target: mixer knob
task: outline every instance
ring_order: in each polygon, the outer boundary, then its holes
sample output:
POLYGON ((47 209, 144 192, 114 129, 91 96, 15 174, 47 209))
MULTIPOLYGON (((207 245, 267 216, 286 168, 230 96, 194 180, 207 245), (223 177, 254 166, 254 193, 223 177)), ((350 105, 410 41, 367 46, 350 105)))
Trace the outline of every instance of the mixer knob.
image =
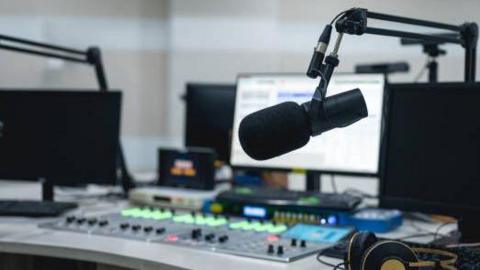
POLYGON ((274 252, 274 246, 271 244, 268 245, 268 250, 266 251, 270 254, 273 254, 274 252))
POLYGON ((96 218, 92 218, 88 220, 88 224, 92 226, 93 225, 97 223, 97 219, 96 218))
POLYGON ((76 220, 75 216, 69 216, 67 218, 66 216, 66 221, 67 223, 71 223, 76 220))
POLYGON ((120 226, 120 228, 124 230, 130 227, 130 224, 128 223, 121 223, 120 226))
POLYGON ((78 218, 77 220, 77 224, 83 224, 86 220, 86 218, 78 218))
POLYGON ((219 242, 222 243, 226 242, 229 238, 228 235, 222 235, 224 236, 220 236, 218 239, 219 242))
POLYGON ((141 225, 136 224, 132 226, 132 230, 134 231, 137 231, 141 229, 141 225))
POLYGON ((202 233, 202 230, 198 228, 199 229, 193 229, 191 232, 191 237, 192 239, 196 239, 200 237, 201 237, 202 233))
POLYGON ((146 226, 148 227, 144 227, 143 231, 144 229, 144 232, 149 233, 153 230, 153 227, 151 226, 146 226))
POLYGON ((205 237, 206 242, 207 241, 211 241, 215 238, 215 234, 214 233, 210 233, 211 234, 207 234, 205 237))
POLYGON ((108 220, 100 220, 98 224, 99 224, 99 226, 103 227, 107 225, 108 225, 109 221, 108 223, 108 220))
POLYGON ((282 245, 279 245, 277 248, 277 255, 282 255, 284 253, 284 249, 282 245))
POLYGON ((300 247, 305 248, 306 246, 306 241, 305 240, 301 240, 300 245, 300 247))
POLYGON ((297 246, 297 239, 293 238, 292 240, 291 238, 291 246, 293 247, 297 246))
POLYGON ((165 232, 165 228, 161 227, 162 228, 157 228, 155 232, 157 233, 155 234, 163 234, 165 232))

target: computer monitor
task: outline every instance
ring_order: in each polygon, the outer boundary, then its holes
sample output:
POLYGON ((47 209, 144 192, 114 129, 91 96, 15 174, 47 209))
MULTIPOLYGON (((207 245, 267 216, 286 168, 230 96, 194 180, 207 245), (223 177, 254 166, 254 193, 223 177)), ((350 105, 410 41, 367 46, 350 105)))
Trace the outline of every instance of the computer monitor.
POLYGON ((473 238, 478 242, 480 238, 480 222, 478 218, 480 211, 480 83, 442 83, 440 84, 393 84, 388 87, 384 149, 381 154, 383 159, 381 178, 380 205, 384 207, 438 214, 447 214, 462 218, 460 226, 464 239, 473 238))
POLYGON ((233 118, 235 98, 235 90, 236 86, 233 84, 208 84, 188 83, 186 94, 186 112, 185 145, 188 147, 204 147, 213 148, 217 153, 218 159, 225 162, 229 162, 230 152, 231 136, 233 124, 233 118))
POLYGON ((101 184, 115 184, 116 177, 120 122, 121 92, 111 92, 107 93, 88 91, 6 90, 0 90, 0 179, 11 180, 37 180, 43 178, 55 185, 79 185, 88 183, 101 184))
POLYGON ((365 98, 369 113, 368 117, 346 128, 338 128, 311 139, 309 143, 302 148, 278 157, 263 161, 256 161, 249 157, 243 150, 240 144, 238 134, 238 128, 241 121, 245 116, 255 111, 286 101, 293 101, 300 104, 310 100, 318 84, 318 80, 313 80, 302 74, 252 74, 238 76, 234 121, 234 127, 231 160, 232 165, 239 167, 252 167, 268 169, 302 169, 310 171, 340 174, 369 175, 376 175, 378 171, 384 87, 384 76, 377 74, 337 74, 332 77, 328 89, 327 96, 356 88, 360 88, 365 98))

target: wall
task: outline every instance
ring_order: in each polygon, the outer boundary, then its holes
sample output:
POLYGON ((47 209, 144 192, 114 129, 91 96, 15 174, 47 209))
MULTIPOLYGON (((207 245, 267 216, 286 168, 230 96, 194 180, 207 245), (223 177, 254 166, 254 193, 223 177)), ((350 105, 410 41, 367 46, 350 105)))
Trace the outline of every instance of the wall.
MULTIPOLYGON (((75 0, 24 0, 14 1, 0 0, 0 33, 82 49, 92 45, 97 45, 102 49, 105 68, 110 88, 123 90, 122 136, 129 161, 135 170, 146 170, 142 157, 142 152, 157 141, 166 131, 166 114, 167 81, 166 74, 169 30, 168 26, 169 8, 169 1, 157 0, 75 0)), ((93 68, 88 66, 26 55, 0 50, 0 87, 62 88, 98 88, 93 68)))
MULTIPOLYGON (((480 21, 478 0, 425 0, 421 1, 405 0, 378 1, 372 0, 353 1, 285 0, 242 1, 226 0, 101 0, 18 0, 14 1, 0 0, 0 33, 82 48, 95 44, 103 48, 105 65, 111 88, 123 89, 124 97, 122 136, 129 164, 133 171, 152 171, 156 165, 156 146, 161 145, 182 145, 184 108, 180 99, 186 82, 234 82, 237 74, 244 72, 304 72, 309 61, 312 49, 324 25, 339 11, 355 6, 366 7, 376 11, 459 24, 465 21, 480 21)), ((0 87, 65 87, 92 88, 96 87, 93 70, 84 66, 0 51, 0 87)), ((393 81, 411 81, 423 66, 426 60, 419 47, 401 47, 397 39, 365 35, 361 37, 346 36, 341 46, 339 71, 352 71, 355 63, 406 60, 412 65, 410 74, 392 76, 393 81)), ((459 46, 447 45, 448 55, 440 58, 440 79, 445 80, 461 80, 463 76, 463 51, 459 46)), ((373 25, 413 29, 398 25, 372 22, 373 25)))
MULTIPOLYGON (((450 1, 446 0, 406 1, 376 1, 372 0, 356 1, 275 0, 257 1, 212 0, 204 1, 176 0, 171 2, 171 53, 168 70, 170 95, 168 105, 172 110, 181 106, 178 96, 183 92, 185 81, 196 81, 233 82, 237 74, 243 72, 304 72, 310 59, 312 49, 324 25, 336 14, 345 9, 356 6, 366 7, 375 11, 440 21, 459 25, 465 21, 480 21, 480 6, 476 0, 450 1), (434 6, 436 12, 424 12, 431 10, 434 6), (451 12, 454 5, 456 12, 451 12)), ((420 47, 402 47, 397 39, 366 35, 361 37, 346 36, 341 46, 339 71, 352 71, 355 64, 365 62, 398 61, 408 61, 411 65, 411 72, 406 75, 396 75, 391 78, 395 81, 411 81, 424 65, 426 58, 422 53, 420 47)), ((463 80, 463 51, 460 46, 448 45, 448 55, 440 58, 439 78, 443 80, 463 80)), ((172 137, 183 133, 182 119, 183 115, 181 111, 176 110, 168 119, 168 132, 172 137)), ((372 26, 395 27, 405 30, 429 31, 430 30, 389 23, 376 23, 372 20, 372 26)))
MULTIPOLYGON (((177 109, 183 105, 178 97, 183 93, 185 83, 191 81, 216 82, 234 82, 237 74, 244 72, 305 72, 311 56, 312 49, 325 24, 341 11, 356 6, 368 8, 374 11, 401 15, 458 24, 468 21, 480 21, 480 6, 478 0, 453 1, 449 0, 426 0, 422 1, 406 0, 377 1, 373 0, 353 1, 340 0, 332 1, 306 0, 266 0, 262 1, 248 0, 239 1, 229 0, 216 0, 200 1, 176 0, 171 2, 171 48, 168 69, 169 96, 167 105, 170 113, 168 119, 168 135, 173 138, 183 134, 183 111, 177 109)), ((340 65, 336 71, 353 71, 355 64, 388 61, 409 61, 411 68, 411 73, 390 76, 392 81, 413 81, 426 62, 426 57, 419 46, 402 47, 398 39, 366 35, 360 37, 354 36, 345 36, 340 51, 340 65)), ((456 45, 447 45, 448 55, 439 59, 439 78, 443 81, 463 80, 463 49, 456 45)), ((354 186, 372 194, 376 192, 378 181, 370 178, 364 181, 355 178, 338 176, 337 181, 339 191, 354 186)), ((371 25, 430 33, 429 28, 407 27, 397 24, 371 21, 371 25)), ((303 176, 291 175, 292 187, 303 187, 303 176)), ((325 190, 332 190, 331 177, 325 176, 322 183, 325 190)), ((476 76, 480 75, 478 68, 476 76)))

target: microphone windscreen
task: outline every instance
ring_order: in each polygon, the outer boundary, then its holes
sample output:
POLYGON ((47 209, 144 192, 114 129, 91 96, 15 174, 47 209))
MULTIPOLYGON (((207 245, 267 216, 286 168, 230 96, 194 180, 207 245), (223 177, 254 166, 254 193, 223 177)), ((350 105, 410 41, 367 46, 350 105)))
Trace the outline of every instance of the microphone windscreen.
POLYGON ((248 115, 241 121, 239 128, 239 140, 244 151, 252 158, 258 160, 266 160, 286 153, 299 148, 308 143, 311 133, 310 121, 309 117, 303 108, 295 102, 285 102, 258 111, 248 115))

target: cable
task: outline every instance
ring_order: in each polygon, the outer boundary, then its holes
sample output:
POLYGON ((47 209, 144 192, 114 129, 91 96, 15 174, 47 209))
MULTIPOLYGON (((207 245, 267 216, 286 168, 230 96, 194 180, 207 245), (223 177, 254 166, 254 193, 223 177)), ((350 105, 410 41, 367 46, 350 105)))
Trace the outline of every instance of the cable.
POLYGON ((352 10, 357 9, 355 8, 350 8, 350 9, 343 11, 336 15, 332 20, 330 24, 331 25, 339 18, 343 15, 352 10))
POLYGON ((369 199, 377 199, 378 197, 378 196, 366 193, 358 189, 352 188, 348 188, 342 193, 347 194, 354 196, 358 196, 362 198, 369 199))
POLYGON ((417 83, 424 74, 425 72, 428 68, 430 60, 430 57, 427 57, 427 60, 424 66, 417 75, 414 80, 414 83, 417 83))
POLYGON ((432 236, 435 234, 432 232, 428 232, 426 233, 422 233, 414 234, 399 238, 393 239, 397 241, 402 241, 414 238, 416 238, 428 236, 432 236))
POLYGON ((344 270, 346 268, 346 264, 345 263, 341 263, 337 265, 332 269, 334 270, 338 270, 336 269, 340 270, 344 270), (341 267, 343 268, 340 268, 341 267))
POLYGON ((331 183, 333 191, 336 194, 338 194, 337 183, 336 185, 335 176, 334 174, 331 174, 331 183))
POLYGON ((444 237, 447 235, 444 235, 440 234, 440 230, 446 226, 449 225, 456 223, 457 222, 447 222, 442 224, 435 230, 434 237, 434 241, 437 240, 438 236, 440 235, 444 237))
MULTIPOLYGON (((436 239, 437 241, 438 236, 447 237, 449 236, 445 234, 440 234, 440 230, 445 226, 450 224, 454 224, 456 222, 447 222, 449 223, 444 223, 440 225, 436 228, 435 232, 427 231, 429 230, 422 229, 422 230, 427 232, 423 233, 419 233, 405 236, 406 237, 402 237, 394 240, 401 241, 409 239, 428 236, 433 236, 435 242, 436 239)), ((413 227, 416 228, 416 229, 420 227, 413 227)))
POLYGON ((447 245, 444 247, 449 248, 475 248, 480 247, 480 242, 476 242, 478 243, 465 243, 447 245))
POLYGON ((335 267, 339 266, 338 265, 322 260, 321 257, 324 256, 324 250, 323 250, 319 252, 316 257, 317 261, 324 265, 331 267, 334 267, 334 269, 339 269, 335 267))

